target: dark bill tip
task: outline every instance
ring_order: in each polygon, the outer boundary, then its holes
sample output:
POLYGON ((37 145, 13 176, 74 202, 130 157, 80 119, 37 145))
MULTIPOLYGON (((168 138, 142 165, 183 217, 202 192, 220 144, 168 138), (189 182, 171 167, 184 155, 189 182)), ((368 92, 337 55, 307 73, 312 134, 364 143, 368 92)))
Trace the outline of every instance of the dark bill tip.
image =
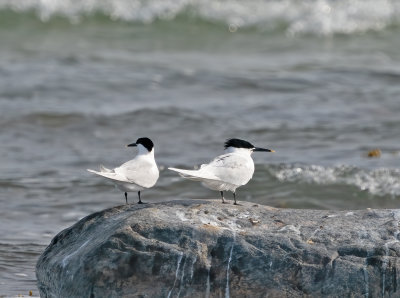
POLYGON ((256 147, 256 148, 253 149, 253 152, 275 152, 274 150, 261 148, 256 147))
POLYGON ((138 145, 136 143, 132 143, 125 146, 128 147, 134 147, 138 145))

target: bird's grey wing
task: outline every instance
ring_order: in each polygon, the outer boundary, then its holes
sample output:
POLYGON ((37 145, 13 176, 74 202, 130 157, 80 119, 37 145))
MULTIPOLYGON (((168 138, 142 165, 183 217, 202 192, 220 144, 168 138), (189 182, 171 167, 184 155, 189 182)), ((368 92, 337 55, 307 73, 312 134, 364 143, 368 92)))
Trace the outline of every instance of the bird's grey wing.
POLYGON ((159 176, 158 170, 155 164, 147 160, 138 158, 127 162, 123 164, 119 167, 114 169, 115 173, 125 177, 130 182, 146 188, 153 186, 157 180, 159 176))
POLYGON ((208 164, 202 166, 200 171, 209 172, 213 173, 216 176, 222 181, 235 185, 243 185, 247 183, 251 178, 254 172, 254 164, 251 158, 247 158, 239 154, 228 153, 223 155, 219 156, 213 160, 208 164))
POLYGON ((169 167, 168 169, 176 172, 180 174, 181 176, 190 180, 196 181, 213 180, 218 180, 218 177, 215 176, 210 173, 206 173, 202 172, 199 170, 187 170, 169 167))
POLYGON ((89 169, 86 170, 95 174, 109 179, 112 180, 123 182, 129 182, 126 178, 126 177, 119 175, 113 171, 97 171, 89 169))
POLYGON ((214 168, 235 168, 233 169, 241 168, 247 164, 249 159, 242 156, 238 154, 229 153, 218 156, 214 159, 208 164, 202 165, 201 168, 211 167, 214 168))

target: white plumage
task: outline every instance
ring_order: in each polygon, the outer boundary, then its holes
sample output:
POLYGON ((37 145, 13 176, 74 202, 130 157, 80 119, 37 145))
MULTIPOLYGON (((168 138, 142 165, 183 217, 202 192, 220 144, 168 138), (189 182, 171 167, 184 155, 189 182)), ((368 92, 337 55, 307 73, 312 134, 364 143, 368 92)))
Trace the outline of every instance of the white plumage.
POLYGON ((118 189, 125 193, 126 204, 127 202, 127 192, 131 192, 138 191, 139 203, 142 203, 140 196, 140 191, 147 188, 150 188, 155 185, 159 177, 159 171, 154 158, 154 146, 151 140, 147 138, 139 138, 136 142, 129 145, 130 147, 134 146, 138 146, 138 153, 135 158, 129 161, 114 169, 109 169, 103 166, 100 166, 100 171, 98 171, 87 169, 88 171, 112 181, 118 189))
POLYGON ((254 172, 254 163, 251 156, 252 152, 256 151, 275 152, 269 149, 257 148, 248 142, 238 139, 229 139, 225 144, 226 153, 217 157, 208 164, 204 164, 197 170, 188 170, 173 168, 168 168, 171 170, 179 173, 184 178, 196 181, 201 181, 204 186, 210 189, 220 191, 223 203, 225 202, 223 194, 223 191, 231 191, 234 195, 235 205, 236 203, 236 189, 239 187, 248 183, 252 177, 254 172))

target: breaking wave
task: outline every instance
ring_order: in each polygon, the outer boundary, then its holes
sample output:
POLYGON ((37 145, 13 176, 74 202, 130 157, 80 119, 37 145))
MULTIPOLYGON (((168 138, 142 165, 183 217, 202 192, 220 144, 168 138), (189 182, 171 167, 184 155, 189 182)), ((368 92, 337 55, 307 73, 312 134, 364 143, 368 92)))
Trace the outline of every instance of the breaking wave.
POLYGON ((289 35, 308 33, 320 35, 349 34, 370 31, 378 31, 400 24, 400 2, 396 0, 312 0, 305 1, 287 0, 253 0, 247 1, 231 0, 96 0, 1 0, 0 5, 0 10, 11 10, 18 13, 34 12, 45 22, 55 16, 61 16, 66 17, 74 23, 78 23, 84 18, 99 14, 103 14, 112 20, 143 23, 147 24, 159 20, 173 20, 181 15, 186 15, 192 18, 227 25, 230 29, 235 31, 240 28, 247 27, 255 27, 262 30, 276 30, 282 29, 289 35))
POLYGON ((374 195, 383 195, 400 196, 400 169, 395 169, 381 168, 368 170, 345 165, 333 167, 327 167, 316 165, 279 165, 281 166, 271 168, 270 171, 272 175, 282 182, 293 182, 326 185, 341 184, 355 186, 361 190, 366 191, 374 195))

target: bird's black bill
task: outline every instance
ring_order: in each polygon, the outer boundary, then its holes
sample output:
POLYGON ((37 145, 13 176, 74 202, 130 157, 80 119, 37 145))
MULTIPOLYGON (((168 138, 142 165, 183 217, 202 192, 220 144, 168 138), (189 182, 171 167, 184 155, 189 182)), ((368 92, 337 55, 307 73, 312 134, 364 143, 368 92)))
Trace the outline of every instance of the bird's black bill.
POLYGON ((273 150, 261 148, 257 148, 257 147, 253 149, 253 152, 276 152, 273 150))
POLYGON ((132 144, 128 144, 127 147, 134 147, 138 145, 135 143, 130 143, 132 144))

